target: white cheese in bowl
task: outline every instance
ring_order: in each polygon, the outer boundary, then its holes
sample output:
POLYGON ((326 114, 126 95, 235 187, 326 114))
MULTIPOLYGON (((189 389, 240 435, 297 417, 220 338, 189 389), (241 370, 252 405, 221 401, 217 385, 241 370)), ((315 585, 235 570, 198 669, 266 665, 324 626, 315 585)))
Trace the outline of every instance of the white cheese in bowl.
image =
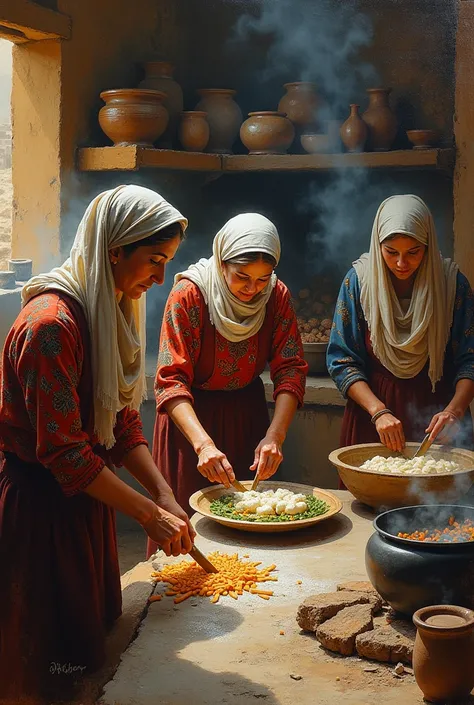
POLYGON ((422 475, 448 473, 454 473, 464 469, 459 464, 453 461, 445 459, 436 459, 430 454, 410 459, 402 457, 390 457, 376 456, 364 462, 359 468, 363 469, 387 474, 398 473, 409 475, 422 475))

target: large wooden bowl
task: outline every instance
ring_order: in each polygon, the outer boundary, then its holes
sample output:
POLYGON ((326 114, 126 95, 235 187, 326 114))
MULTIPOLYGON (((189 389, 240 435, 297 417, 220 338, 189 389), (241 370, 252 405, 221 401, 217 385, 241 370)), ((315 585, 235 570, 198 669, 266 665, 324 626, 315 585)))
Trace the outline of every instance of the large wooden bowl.
MULTIPOLYGON (((285 522, 254 522, 230 519, 219 516, 210 511, 210 504, 216 499, 224 495, 231 494, 234 490, 225 488, 221 485, 212 485, 196 492, 190 497, 189 502, 192 509, 204 516, 225 526, 245 531, 270 533, 292 531, 308 527, 335 515, 342 509, 342 503, 336 496, 331 493, 321 489, 302 484, 288 482, 264 481, 257 486, 259 490, 275 490, 279 488, 287 489, 295 493, 301 493, 305 495, 311 494, 327 503, 329 507, 327 512, 316 517, 285 522)), ((242 481, 243 485, 250 490, 253 481, 242 481)))
MULTIPOLYGON (((388 457, 398 455, 381 444, 374 443, 349 446, 337 449, 329 455, 329 460, 337 469, 339 476, 346 487, 358 500, 371 507, 381 510, 423 504, 452 503, 468 492, 474 481, 474 453, 466 450, 433 445, 428 453, 437 459, 453 460, 463 468, 460 472, 423 475, 406 475, 402 473, 387 474, 374 471, 362 470, 360 467, 364 462, 377 455, 388 457)), ((408 441, 405 451, 406 457, 412 457, 419 444, 408 441)))

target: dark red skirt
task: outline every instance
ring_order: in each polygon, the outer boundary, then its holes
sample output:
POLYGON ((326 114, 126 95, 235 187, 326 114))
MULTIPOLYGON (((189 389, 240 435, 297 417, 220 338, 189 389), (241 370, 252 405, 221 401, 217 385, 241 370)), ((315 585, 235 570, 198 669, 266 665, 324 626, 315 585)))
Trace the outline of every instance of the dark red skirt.
POLYGON ((105 661, 105 635, 121 613, 121 590, 115 527, 115 514, 113 510, 84 493, 67 498, 50 472, 41 465, 27 464, 7 453, 0 470, 0 698, 16 701, 23 697, 41 697, 52 700, 58 693, 63 698, 105 661))
MULTIPOLYGON (((269 417, 262 380, 258 377, 249 385, 236 391, 206 391, 193 388, 194 409, 200 422, 215 444, 227 457, 238 479, 250 479, 255 476, 248 468, 253 464, 255 448, 265 435, 269 424, 269 417)), ((197 456, 192 447, 164 410, 158 412, 155 425, 153 445, 153 459, 173 491, 178 502, 191 516, 192 512, 187 501, 193 493, 209 485, 209 481, 197 471, 197 456)), ((147 546, 147 558, 157 551, 156 544, 149 540, 147 546)))

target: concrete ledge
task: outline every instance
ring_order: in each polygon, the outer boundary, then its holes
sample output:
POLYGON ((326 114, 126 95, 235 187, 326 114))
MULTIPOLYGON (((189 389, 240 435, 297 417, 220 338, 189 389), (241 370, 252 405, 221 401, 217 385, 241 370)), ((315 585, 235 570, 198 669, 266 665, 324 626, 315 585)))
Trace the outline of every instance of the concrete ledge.
MULTIPOLYGON (((345 407, 346 402, 345 400, 330 377, 310 377, 307 378, 306 390, 304 399, 305 405, 324 406, 332 406, 345 407)), ((155 361, 147 360, 146 368, 148 400, 153 400, 154 394, 155 361)), ((264 383, 267 402, 273 402, 273 385, 268 371, 264 371, 261 377, 264 383)))

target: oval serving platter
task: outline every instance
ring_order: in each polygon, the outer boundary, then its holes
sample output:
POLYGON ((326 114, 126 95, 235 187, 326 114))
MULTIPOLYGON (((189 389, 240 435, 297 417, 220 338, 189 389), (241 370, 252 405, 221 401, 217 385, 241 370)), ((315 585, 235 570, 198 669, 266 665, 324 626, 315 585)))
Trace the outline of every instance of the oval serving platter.
MULTIPOLYGON (((315 517, 284 522, 263 522, 238 520, 222 517, 211 512, 210 505, 216 498, 233 493, 232 488, 227 489, 221 485, 212 485, 196 492, 189 499, 190 506, 198 513, 225 526, 244 531, 269 533, 291 531, 306 528, 329 518, 340 512, 342 508, 342 502, 334 495, 328 491, 302 484, 288 482, 264 481, 259 484, 259 489, 266 490, 287 489, 295 493, 301 493, 305 495, 311 494, 321 500, 325 501, 329 508, 325 513, 315 517)), ((252 480, 241 482, 250 491, 252 480)))

